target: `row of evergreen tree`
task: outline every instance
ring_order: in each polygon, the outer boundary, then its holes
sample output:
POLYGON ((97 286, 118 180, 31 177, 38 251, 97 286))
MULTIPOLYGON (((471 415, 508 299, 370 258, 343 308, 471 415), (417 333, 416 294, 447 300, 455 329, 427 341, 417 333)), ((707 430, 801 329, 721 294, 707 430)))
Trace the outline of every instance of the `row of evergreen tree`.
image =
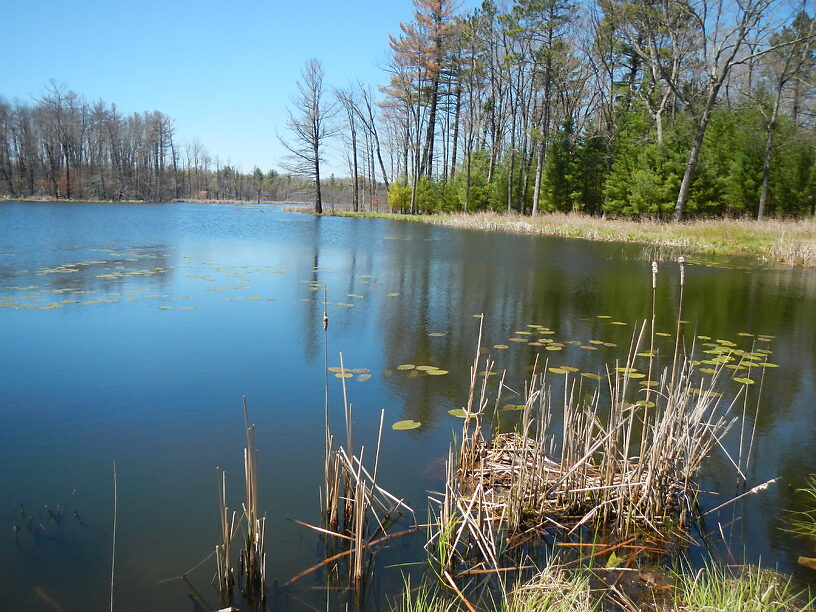
POLYGON ((415 0, 414 21, 401 25, 401 35, 391 37, 390 81, 381 100, 383 132, 390 135, 391 170, 398 178, 389 185, 390 207, 410 212, 489 209, 525 212, 582 210, 592 214, 639 215, 680 218, 690 215, 797 215, 816 214, 816 27, 805 3, 790 11, 774 0, 597 0, 583 4, 567 0, 516 0, 506 5, 487 0, 469 15, 461 15, 456 0, 415 0))

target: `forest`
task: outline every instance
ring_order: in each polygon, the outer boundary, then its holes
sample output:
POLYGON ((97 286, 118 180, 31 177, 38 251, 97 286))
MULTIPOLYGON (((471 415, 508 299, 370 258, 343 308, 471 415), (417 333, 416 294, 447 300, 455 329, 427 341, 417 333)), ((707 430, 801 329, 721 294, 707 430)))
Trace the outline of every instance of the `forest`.
POLYGON ((359 210, 390 210, 413 213, 490 210, 536 214, 552 211, 653 218, 803 216, 816 213, 816 25, 804 2, 790 9, 777 0, 598 0, 580 3, 563 0, 486 1, 467 14, 456 0, 414 0, 414 18, 389 37, 389 59, 380 88, 359 81, 340 88, 326 88, 322 65, 316 59, 306 63, 283 141, 291 155, 280 163, 286 172, 242 172, 207 152, 200 142, 177 143, 173 119, 157 111, 122 116, 113 103, 89 102, 53 81, 33 104, 0 102, 0 196, 117 200, 313 200, 320 213, 323 199, 359 210), (342 153, 348 168, 348 177, 320 177, 328 146, 342 153))
POLYGON ((566 211, 679 219, 688 216, 795 216, 816 213, 816 136, 814 118, 816 59, 814 20, 803 4, 786 13, 781 3, 765 0, 715 2, 711 0, 598 0, 592 4, 562 0, 519 0, 504 6, 487 0, 470 15, 461 17, 453 0, 415 0, 414 21, 401 25, 401 35, 391 37, 390 80, 380 104, 391 149, 393 183, 388 191, 391 208, 414 212, 434 210, 513 210, 534 215, 542 211, 566 211))
POLYGON ((33 104, 10 103, 0 98, 0 197, 119 201, 159 201, 182 200, 243 201, 298 200, 310 197, 311 187, 300 178, 271 170, 264 172, 257 167, 250 173, 244 173, 209 152, 198 138, 180 144, 177 139, 174 119, 159 111, 122 115, 115 105, 100 101, 90 103, 64 85, 51 81, 33 104))

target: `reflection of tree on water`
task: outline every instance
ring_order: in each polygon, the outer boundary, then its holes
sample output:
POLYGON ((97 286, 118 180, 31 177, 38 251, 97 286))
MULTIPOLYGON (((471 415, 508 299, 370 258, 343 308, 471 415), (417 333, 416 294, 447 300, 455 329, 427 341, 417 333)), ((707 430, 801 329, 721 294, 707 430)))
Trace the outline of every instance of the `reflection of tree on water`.
MULTIPOLYGON (((322 351, 323 336, 322 331, 322 318, 324 310, 324 293, 322 286, 318 291, 312 289, 320 283, 320 252, 322 245, 321 225, 324 219, 319 216, 313 216, 309 225, 309 234, 303 238, 311 241, 312 255, 310 259, 312 267, 308 275, 311 284, 301 283, 306 291, 306 296, 309 300, 304 311, 304 355, 308 361, 313 361, 322 351)), ((298 274, 298 280, 302 280, 307 274, 298 274)))

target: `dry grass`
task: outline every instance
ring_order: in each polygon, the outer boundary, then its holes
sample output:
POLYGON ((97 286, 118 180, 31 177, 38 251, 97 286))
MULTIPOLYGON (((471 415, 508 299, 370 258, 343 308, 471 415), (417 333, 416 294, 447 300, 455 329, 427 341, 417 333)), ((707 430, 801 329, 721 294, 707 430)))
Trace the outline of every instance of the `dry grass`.
POLYGON ((646 220, 609 219, 577 213, 548 213, 533 217, 516 214, 488 212, 423 215, 407 215, 384 213, 359 213, 333 212, 337 216, 353 216, 386 218, 415 221, 461 228, 516 233, 548 235, 604 241, 629 242, 660 247, 677 248, 704 254, 723 255, 753 255, 764 261, 772 261, 794 266, 816 267, 816 219, 791 220, 773 219, 759 222, 747 219, 717 219, 688 221, 679 224, 646 220))
POLYGON ((586 238, 594 240, 631 242, 668 247, 679 247, 709 254, 754 254, 762 258, 792 265, 816 267, 816 219, 796 220, 771 220, 759 221, 740 219, 722 219, 690 221, 678 224, 644 220, 605 219, 581 214, 550 213, 533 218, 515 214, 482 213, 468 214, 457 213, 448 215, 435 215, 427 217, 428 222, 444 225, 477 229, 586 238))

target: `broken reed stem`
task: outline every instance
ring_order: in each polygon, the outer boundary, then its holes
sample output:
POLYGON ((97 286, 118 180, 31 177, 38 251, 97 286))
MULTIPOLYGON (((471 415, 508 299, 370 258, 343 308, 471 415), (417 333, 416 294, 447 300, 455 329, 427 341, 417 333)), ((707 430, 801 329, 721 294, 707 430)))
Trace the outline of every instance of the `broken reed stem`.
POLYGON ((676 330, 674 354, 672 365, 671 381, 669 386, 670 390, 674 388, 675 382, 676 369, 679 351, 679 347, 681 338, 681 329, 683 298, 685 273, 685 258, 681 256, 677 260, 679 265, 680 273, 680 285, 678 305, 678 312, 676 324, 676 330))
POLYGON ((231 561, 231 543, 235 518, 235 512, 231 520, 229 519, 228 508, 226 502, 226 473, 218 467, 216 472, 221 476, 218 483, 218 492, 220 528, 220 542, 216 547, 215 551, 217 566, 217 575, 219 587, 224 599, 223 603, 227 603, 231 597, 232 590, 234 583, 234 571, 231 561))

